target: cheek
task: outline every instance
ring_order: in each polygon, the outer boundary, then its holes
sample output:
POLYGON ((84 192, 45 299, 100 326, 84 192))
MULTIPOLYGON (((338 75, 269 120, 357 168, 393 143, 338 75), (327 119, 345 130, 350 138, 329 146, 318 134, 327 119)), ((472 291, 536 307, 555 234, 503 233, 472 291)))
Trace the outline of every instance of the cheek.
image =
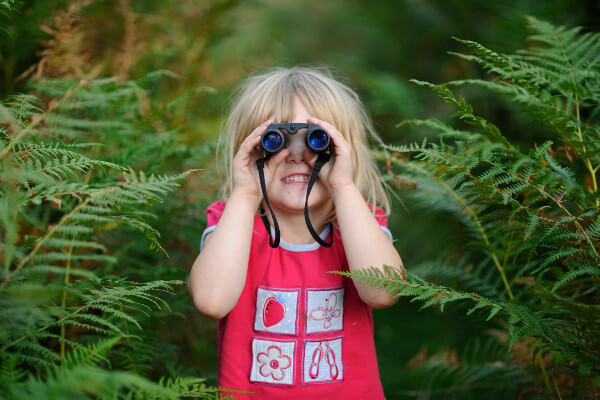
POLYGON ((303 158, 310 164, 312 165, 315 160, 317 159, 318 155, 307 148, 306 148, 303 154, 303 158))
POLYGON ((321 180, 317 180, 313 186, 310 195, 310 199, 314 196, 319 198, 319 200, 329 199, 331 197, 329 192, 327 188, 321 180))

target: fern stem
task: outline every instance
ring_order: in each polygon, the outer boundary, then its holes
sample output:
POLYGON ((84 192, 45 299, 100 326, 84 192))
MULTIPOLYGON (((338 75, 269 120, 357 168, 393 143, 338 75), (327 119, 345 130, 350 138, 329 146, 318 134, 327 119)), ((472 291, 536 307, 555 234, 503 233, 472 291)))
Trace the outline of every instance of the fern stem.
POLYGON ((492 259, 500 275, 510 300, 514 300, 514 297, 507 279, 504 268, 500 263, 488 239, 487 235, 474 210, 473 211, 459 195, 442 180, 437 176, 429 172, 415 164, 416 163, 403 163, 410 168, 414 169, 436 181, 462 205, 464 210, 471 216, 477 227, 490 253, 492 259))
MULTIPOLYGON (((591 176, 593 185, 593 189, 592 193, 595 193, 598 189, 596 178, 596 172, 598 167, 594 168, 591 163, 591 159, 584 157, 587 153, 583 138, 581 128, 580 109, 577 92, 575 95, 576 113, 577 120, 578 124, 577 131, 577 135, 579 139, 582 144, 583 155, 581 157, 589 171, 591 176)), ((600 206, 600 199, 595 200, 596 207, 600 206)))
MULTIPOLYGON (((67 259, 65 275, 64 284, 65 282, 65 287, 63 293, 61 305, 62 309, 65 309, 66 307, 67 290, 66 286, 69 282, 70 275, 71 261, 71 256, 73 249, 73 244, 69 248, 68 253, 69 257, 67 259)), ((66 325, 65 327, 64 323, 61 327, 61 334, 60 353, 61 365, 64 363, 65 351, 66 325)))
POLYGON ((35 246, 32 250, 21 262, 13 272, 12 274, 7 274, 7 276, 0 286, 0 290, 4 289, 8 284, 14 275, 22 269, 32 258, 41 248, 48 239, 55 233, 56 229, 64 224, 68 220, 70 216, 78 212, 80 209, 91 201, 92 197, 90 196, 74 208, 69 213, 62 217, 60 221, 50 229, 46 235, 42 239, 37 242, 35 246))
POLYGON ((502 267, 503 269, 507 266, 506 265, 510 252, 510 250, 512 246, 512 240, 516 231, 517 230, 512 230, 510 237, 508 241, 506 250, 504 255, 504 259, 502 263, 502 267))
POLYGON ((553 389, 548 376, 543 358, 541 356, 541 352, 537 352, 536 358, 539 364, 545 384, 549 394, 553 398, 555 398, 553 389))
POLYGON ((562 397, 560 393, 559 388, 557 384, 556 380, 554 376, 554 374, 552 374, 553 384, 554 382, 554 387, 558 396, 558 399, 561 400, 562 400, 562 397))

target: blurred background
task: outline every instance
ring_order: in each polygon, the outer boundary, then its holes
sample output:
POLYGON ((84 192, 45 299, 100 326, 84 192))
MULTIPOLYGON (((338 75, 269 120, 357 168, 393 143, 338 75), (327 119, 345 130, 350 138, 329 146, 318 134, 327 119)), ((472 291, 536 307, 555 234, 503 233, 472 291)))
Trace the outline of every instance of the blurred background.
MULTIPOLYGON (((451 110, 432 93, 409 82, 411 78, 437 83, 451 80, 486 76, 478 67, 447 53, 466 50, 453 37, 473 40, 499 52, 508 53, 527 46, 525 15, 531 15, 558 25, 581 26, 590 31, 600 31, 600 1, 534 0, 511 1, 353 0, 246 0, 154 0, 68 1, 46 0, 17 2, 17 12, 0 16, 0 98, 29 90, 29 83, 46 78, 90 79, 115 75, 121 80, 138 79, 160 69, 173 72, 152 82, 147 114, 158 135, 173 131, 179 152, 171 153, 159 171, 177 172, 182 169, 203 168, 188 179, 175 197, 179 202, 159 205, 159 219, 154 225, 161 233, 169 258, 146 258, 145 265, 158 277, 186 280, 199 248, 200 237, 205 225, 204 208, 215 199, 222 179, 214 157, 215 143, 233 91, 245 77, 275 66, 329 66, 336 77, 358 91, 383 139, 389 144, 406 144, 435 134, 420 128, 396 127, 403 119, 432 118, 448 121, 451 110)), ((375 311, 376 340, 382 380, 387 398, 516 398, 528 384, 523 377, 501 386, 449 382, 421 367, 428 362, 447 366, 479 359, 482 353, 502 353, 506 351, 498 340, 492 341, 495 324, 464 315, 464 310, 449 307, 443 313, 433 308, 419 313, 419 305, 403 300, 390 309, 375 311)), ((162 365, 147 372, 158 377, 165 373, 202 376, 216 384, 216 322, 203 318, 195 311, 184 287, 173 301, 174 313, 166 313, 157 325, 156 340, 162 365)), ((431 215, 408 195, 408 189, 395 192, 390 227, 406 267, 410 270, 439 257, 460 260, 461 243, 466 237, 460 222, 431 215)), ((514 144, 541 143, 548 134, 529 116, 516 111, 506 100, 475 88, 461 88, 461 94, 474 104, 479 114, 494 122, 514 144)), ((144 162, 146 172, 158 172, 150 159, 144 162)), ((139 262, 134 252, 125 256, 133 265, 139 262)), ((460 288, 460 282, 442 282, 460 288)))

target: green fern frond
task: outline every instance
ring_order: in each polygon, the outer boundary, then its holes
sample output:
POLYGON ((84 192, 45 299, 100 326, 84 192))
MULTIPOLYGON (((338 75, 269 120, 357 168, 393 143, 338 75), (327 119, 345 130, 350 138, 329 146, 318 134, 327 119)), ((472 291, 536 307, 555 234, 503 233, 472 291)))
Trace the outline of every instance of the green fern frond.
POLYGON ((562 276, 554 285, 551 289, 553 292, 561 288, 576 278, 583 275, 589 275, 596 276, 600 277, 600 268, 591 265, 588 265, 569 271, 562 276))
POLYGON ((44 379, 32 376, 23 383, 8 385, 8 392, 11 398, 28 398, 55 399, 70 398, 74 396, 81 397, 82 394, 95 398, 124 398, 167 399, 179 399, 181 394, 174 388, 168 388, 160 384, 151 381, 144 377, 133 373, 120 371, 112 371, 92 366, 78 365, 72 368, 56 368, 48 369, 44 379))
POLYGON ((67 369, 79 366, 95 366, 102 362, 106 362, 110 368, 110 361, 106 356, 108 352, 122 340, 123 340, 124 336, 113 336, 108 338, 99 340, 98 342, 90 344, 84 347, 82 346, 67 353, 62 363, 61 367, 67 369))
POLYGON ((67 156, 63 154, 63 158, 55 158, 46 160, 34 159, 30 159, 20 162, 19 166, 23 171, 33 173, 38 172, 46 176, 59 180, 64 180, 68 177, 77 177, 79 173, 87 173, 91 168, 100 167, 112 168, 121 171, 125 170, 125 168, 116 164, 99 160, 94 160, 75 153, 78 157, 67 156))
POLYGON ((551 168, 559 174, 569 186, 574 186, 574 178, 575 174, 569 167, 562 166, 555 160, 546 151, 544 154, 544 159, 547 161, 551 168))
POLYGON ((40 341, 47 340, 53 340, 59 343, 63 343, 69 346, 72 350, 79 349, 83 349, 85 346, 75 341, 68 338, 52 332, 47 331, 37 332, 36 336, 40 341))
POLYGON ((463 293, 440 285, 436 285, 425 281, 410 272, 407 272, 408 281, 404 281, 395 268, 386 267, 384 271, 374 267, 352 271, 329 271, 353 279, 357 279, 371 286, 379 288, 385 288, 386 292, 395 294, 395 296, 408 297, 413 297, 410 301, 424 301, 419 310, 428 308, 434 305, 439 305, 442 311, 447 303, 465 300, 471 300, 477 304, 467 312, 469 314, 473 313, 477 309, 490 308, 488 316, 490 319, 495 315, 503 308, 502 304, 478 295, 474 293, 463 293))
POLYGON ((14 360, 20 364, 31 365, 35 371, 41 368, 50 368, 53 364, 42 356, 30 355, 24 352, 30 349, 25 349, 21 350, 18 346, 19 351, 12 353, 7 354, 4 358, 14 360))
POLYGON ((557 251, 553 252, 545 258, 545 260, 535 269, 530 273, 535 274, 545 269, 549 265, 557 261, 562 258, 567 258, 577 254, 587 253, 585 249, 575 248, 568 248, 557 251))
POLYGON ((120 328, 103 318, 101 318, 91 314, 82 314, 77 316, 78 319, 73 319, 69 317, 51 324, 58 327, 70 325, 80 328, 86 331, 98 333, 103 335, 118 334, 123 334, 120 328), (84 322, 80 320, 89 320, 91 323, 84 322), (106 328, 99 327, 104 325, 106 328))
POLYGON ((30 118, 35 114, 39 114, 43 112, 41 100, 36 96, 30 93, 17 93, 9 96, 1 103, 7 106, 15 117, 21 122, 30 118))
POLYGON ((593 222, 595 223, 589 225, 586 230, 589 236, 596 240, 600 240, 600 218, 593 222))
POLYGON ((106 246, 96 242, 70 239, 66 239, 54 237, 55 238, 50 238, 45 241, 44 244, 46 247, 55 248, 85 248, 101 250, 103 252, 107 252, 106 246))
POLYGON ((2 394, 2 391, 6 385, 23 380, 27 376, 27 372, 23 370, 18 367, 18 361, 14 358, 3 358, 0 362, 0 382, 4 383, 0 387, 0 394, 2 394))
POLYGON ((23 275, 30 278, 32 275, 41 274, 45 275, 49 273, 60 275, 69 274, 75 277, 79 277, 96 281, 100 279, 93 271, 71 267, 68 271, 65 267, 57 266, 53 265, 35 264, 37 265, 29 266, 23 270, 23 275))
POLYGON ((60 360, 60 358, 55 352, 40 344, 34 341, 23 341, 16 345, 17 349, 22 353, 26 352, 33 356, 38 356, 42 359, 48 361, 48 365, 52 364, 49 362, 55 362, 60 360))
POLYGON ((466 40, 455 37, 453 39, 467 46, 476 55, 467 55, 455 52, 451 52, 449 53, 464 59, 478 63, 484 67, 488 72, 499 73, 512 71, 516 67, 510 57, 501 54, 489 49, 478 43, 470 40, 466 40))
POLYGON ((51 262, 62 261, 66 262, 70 260, 73 261, 98 261, 104 263, 111 263, 116 262, 116 258, 113 256, 98 254, 73 254, 54 252, 46 252, 48 253, 37 254, 30 259, 36 263, 46 263, 51 262))

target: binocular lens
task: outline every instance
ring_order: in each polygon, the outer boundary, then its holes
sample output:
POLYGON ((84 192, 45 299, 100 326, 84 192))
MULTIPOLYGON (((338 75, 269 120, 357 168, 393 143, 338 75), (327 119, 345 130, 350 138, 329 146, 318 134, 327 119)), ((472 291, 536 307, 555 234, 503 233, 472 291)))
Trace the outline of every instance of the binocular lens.
POLYGON ((322 151, 328 148, 329 144, 330 144, 330 140, 329 136, 327 132, 323 130, 315 130, 310 133, 307 139, 310 148, 314 151, 322 151))
POLYGON ((262 142, 262 146, 264 150, 270 153, 274 153, 278 151, 283 147, 284 141, 283 135, 278 131, 270 131, 263 135, 262 142))
POLYGON ((261 146, 266 153, 275 154, 285 147, 287 139, 282 132, 281 128, 291 135, 295 135, 300 129, 309 129, 305 138, 305 145, 314 152, 319 153, 324 152, 329 148, 330 142, 330 137, 327 131, 313 124, 299 123, 284 123, 280 124, 272 124, 268 126, 261 138, 261 146))

